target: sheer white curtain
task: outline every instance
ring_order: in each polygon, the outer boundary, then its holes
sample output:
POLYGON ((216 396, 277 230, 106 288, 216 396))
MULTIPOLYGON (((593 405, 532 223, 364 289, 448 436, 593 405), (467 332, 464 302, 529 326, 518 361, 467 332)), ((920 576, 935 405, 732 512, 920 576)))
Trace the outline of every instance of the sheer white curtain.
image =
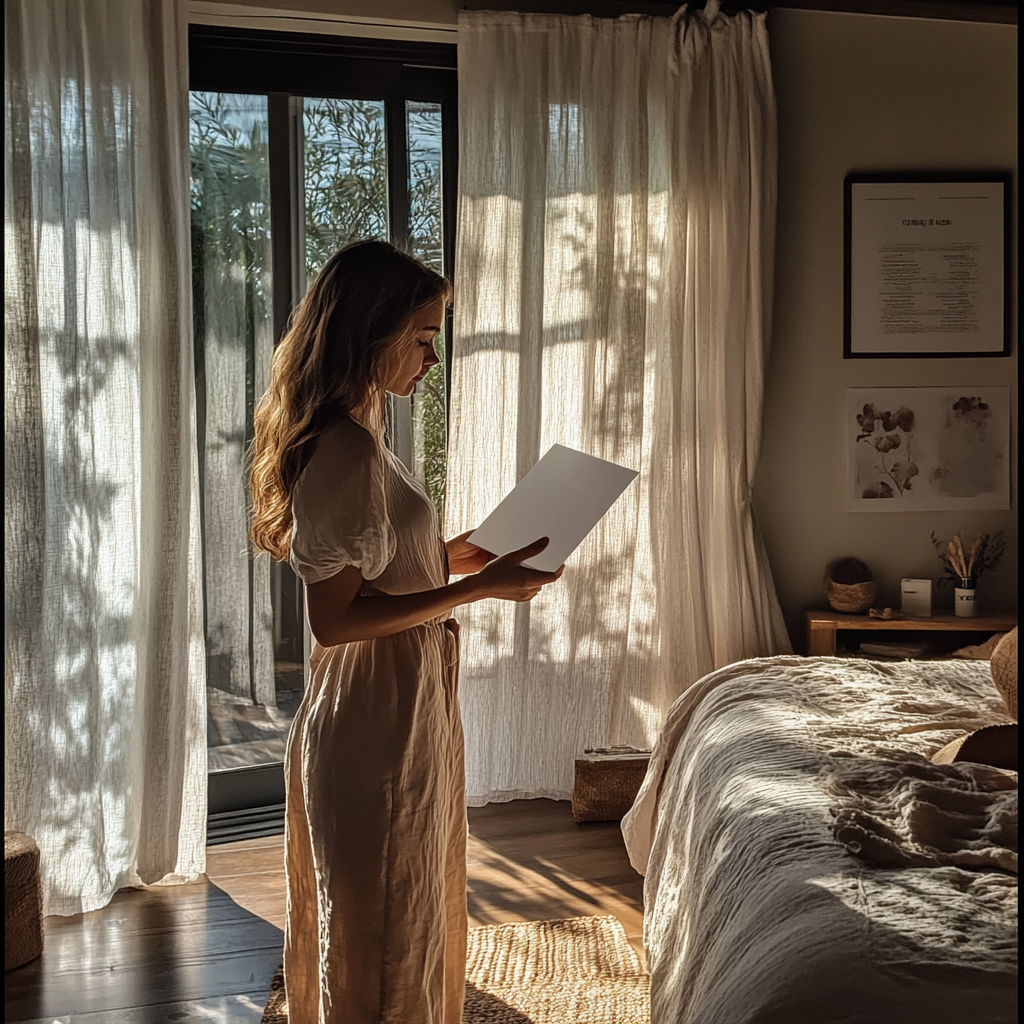
POLYGON ((586 746, 651 745, 667 708, 682 690, 711 669, 742 658, 790 650, 767 559, 751 514, 751 488, 759 446, 763 377, 767 350, 774 242, 776 126, 764 15, 721 16, 713 0, 704 12, 681 11, 673 18, 597 18, 462 12, 459 24, 460 163, 451 438, 447 490, 448 533, 475 526, 554 442, 640 470, 640 476, 570 561, 564 578, 529 605, 483 602, 464 608, 461 698, 466 730, 469 802, 570 795, 574 759, 586 746))
POLYGON ((192 878, 205 867, 206 749, 189 259, 186 25, 176 0, 9 0, 5 5, 5 463, 5 740, 5 827, 31 833, 41 848, 45 913, 70 914, 102 907, 120 886, 192 878))

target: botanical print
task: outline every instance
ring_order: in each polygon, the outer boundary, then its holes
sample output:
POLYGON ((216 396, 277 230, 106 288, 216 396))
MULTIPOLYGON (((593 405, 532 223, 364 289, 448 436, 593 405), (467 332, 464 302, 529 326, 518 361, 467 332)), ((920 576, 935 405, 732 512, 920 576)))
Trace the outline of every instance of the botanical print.
POLYGON ((851 511, 1009 509, 1009 388, 861 388, 848 390, 848 424, 850 472, 848 506, 851 511))
POLYGON ((895 413, 889 411, 881 412, 874 403, 867 403, 856 417, 860 432, 857 436, 857 442, 866 442, 878 453, 877 470, 878 480, 863 490, 861 497, 865 499, 891 498, 896 494, 902 495, 912 490, 913 478, 919 474, 918 466, 913 460, 913 432, 915 424, 914 411, 902 405, 895 413), (891 460, 887 465, 887 455, 891 460))

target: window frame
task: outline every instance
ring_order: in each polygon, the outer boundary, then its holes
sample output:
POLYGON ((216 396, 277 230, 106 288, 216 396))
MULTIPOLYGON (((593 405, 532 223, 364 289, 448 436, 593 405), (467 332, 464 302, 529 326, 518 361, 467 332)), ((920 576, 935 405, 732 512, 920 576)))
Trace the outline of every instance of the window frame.
MULTIPOLYGON (((383 100, 385 104, 385 145, 387 157, 389 240, 403 250, 408 248, 408 168, 406 101, 432 102, 441 105, 442 147, 442 245, 444 274, 451 280, 454 272, 458 101, 455 44, 286 32, 193 23, 188 28, 189 90, 262 95, 268 97, 268 149, 270 178, 274 340, 279 342, 302 290, 305 264, 303 224, 297 204, 302 171, 298 126, 302 97, 383 100)), ((283 761, 208 772, 208 844, 282 833, 284 825, 285 782, 283 761)), ((445 391, 451 393, 452 313, 448 310, 445 327, 445 391)), ((246 395, 247 441, 250 437, 256 395, 246 395)), ((202 379, 204 355, 196 344, 196 380, 202 379)), ((301 581, 297 581, 297 614, 304 604, 301 581)))

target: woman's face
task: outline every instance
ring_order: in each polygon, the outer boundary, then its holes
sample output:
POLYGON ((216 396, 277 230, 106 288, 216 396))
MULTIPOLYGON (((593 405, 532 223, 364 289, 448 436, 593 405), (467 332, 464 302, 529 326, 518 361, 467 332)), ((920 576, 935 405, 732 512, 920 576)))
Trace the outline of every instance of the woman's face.
POLYGON ((443 325, 445 302, 443 297, 413 313, 413 335, 410 341, 407 336, 395 342, 395 351, 388 354, 391 365, 389 373, 383 385, 387 391, 398 396, 407 396, 412 393, 416 385, 439 360, 433 344, 443 325))

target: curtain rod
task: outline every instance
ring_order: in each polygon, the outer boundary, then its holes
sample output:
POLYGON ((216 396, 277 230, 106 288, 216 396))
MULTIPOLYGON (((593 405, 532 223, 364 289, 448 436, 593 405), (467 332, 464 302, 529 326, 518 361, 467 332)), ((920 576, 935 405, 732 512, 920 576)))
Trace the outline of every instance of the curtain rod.
POLYGON ((336 14, 218 2, 214 0, 189 0, 187 21, 192 24, 345 36, 352 37, 430 42, 455 43, 457 35, 457 26, 453 23, 431 22, 336 14))
MULTIPOLYGON (((215 0, 188 0, 188 22, 197 24, 387 39, 453 43, 457 35, 457 25, 453 23, 374 18, 219 2, 215 0)), ((1018 4, 1009 0, 988 0, 979 4, 962 0, 750 0, 723 0, 722 9, 727 15, 739 11, 806 10, 826 12, 1007 24, 1018 24, 1018 4)), ((524 13, 559 14, 588 14, 598 17, 617 17, 630 12, 664 17, 674 14, 682 4, 655 0, 522 0, 468 0, 462 5, 465 10, 512 10, 524 13)), ((692 0, 689 6, 694 9, 703 9, 706 0, 692 0)))
MULTIPOLYGON (((721 10, 728 15, 745 10, 768 12, 775 10, 805 10, 896 17, 1016 24, 1018 20, 1018 4, 1012 0, 989 0, 979 3, 968 0, 749 0, 723 0, 721 10)), ((625 14, 636 13, 657 16, 672 16, 683 2, 660 2, 656 0, 506 0, 464 0, 463 9, 476 11, 491 10, 509 10, 522 13, 557 14, 589 14, 596 17, 617 17, 625 14)), ((706 0, 693 0, 687 5, 692 9, 703 9, 706 0)))

